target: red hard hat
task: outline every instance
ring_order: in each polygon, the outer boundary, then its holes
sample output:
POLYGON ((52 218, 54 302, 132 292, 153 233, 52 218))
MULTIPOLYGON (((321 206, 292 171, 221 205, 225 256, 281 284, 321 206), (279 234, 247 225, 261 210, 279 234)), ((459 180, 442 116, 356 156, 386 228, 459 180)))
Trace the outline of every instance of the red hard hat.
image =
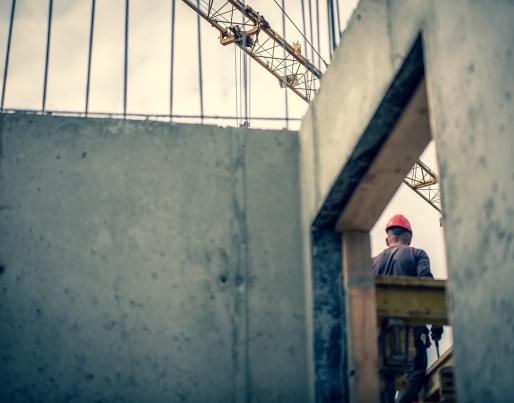
POLYGON ((400 214, 397 214, 392 217, 387 224, 386 229, 385 227, 386 232, 390 229, 388 228, 397 227, 403 228, 405 229, 412 233, 412 229, 410 223, 406 217, 400 214))

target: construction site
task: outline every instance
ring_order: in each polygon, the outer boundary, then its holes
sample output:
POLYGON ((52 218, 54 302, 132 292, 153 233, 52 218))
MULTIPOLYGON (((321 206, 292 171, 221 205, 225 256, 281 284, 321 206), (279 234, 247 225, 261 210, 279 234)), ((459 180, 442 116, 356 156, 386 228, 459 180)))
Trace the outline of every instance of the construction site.
POLYGON ((508 0, 0 0, 0 399, 0 403, 63 402, 86 403, 311 403, 514 402, 514 1, 508 0))

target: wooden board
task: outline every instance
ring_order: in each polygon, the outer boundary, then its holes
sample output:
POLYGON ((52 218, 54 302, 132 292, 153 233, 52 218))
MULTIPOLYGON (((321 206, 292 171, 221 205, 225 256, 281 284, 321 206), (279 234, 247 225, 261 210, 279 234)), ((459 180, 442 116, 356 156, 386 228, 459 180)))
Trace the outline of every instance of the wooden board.
POLYGON ((424 79, 419 85, 410 101, 400 117, 392 132, 378 154, 365 176, 356 189, 341 214, 336 227, 338 231, 349 230, 371 230, 373 226, 401 184, 404 178, 431 140, 431 134, 429 120, 425 81, 424 79))
POLYGON ((422 325, 426 324, 445 325, 449 324, 447 311, 446 280, 436 280, 424 278, 423 279, 411 277, 377 277, 375 281, 376 287, 376 299, 378 320, 380 324, 383 318, 391 318, 404 319, 409 325, 422 325))
POLYGON ((360 231, 348 231, 343 233, 343 260, 344 282, 346 297, 347 334, 348 346, 348 374, 350 393, 350 402, 354 403, 363 402, 378 402, 379 398, 377 325, 376 314, 374 273, 371 268, 371 255, 369 233, 360 231))

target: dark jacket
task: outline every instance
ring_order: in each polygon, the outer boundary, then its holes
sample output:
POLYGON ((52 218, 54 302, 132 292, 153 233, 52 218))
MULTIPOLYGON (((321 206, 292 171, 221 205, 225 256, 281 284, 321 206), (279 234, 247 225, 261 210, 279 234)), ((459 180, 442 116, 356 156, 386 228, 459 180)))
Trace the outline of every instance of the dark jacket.
MULTIPOLYGON (((408 246, 400 246, 396 247, 390 247, 372 259, 372 267, 376 276, 407 276, 433 278, 430 268, 430 263, 427 253, 423 250, 408 246)), ((427 337, 423 338, 423 334, 428 335, 428 330, 426 326, 416 326, 414 330, 415 346, 420 347, 427 348, 430 344, 427 337)))
POLYGON ((423 250, 408 246, 398 246, 387 249, 372 259, 372 266, 376 276, 403 276, 426 277, 433 278, 430 268, 430 262, 427 253, 423 250))

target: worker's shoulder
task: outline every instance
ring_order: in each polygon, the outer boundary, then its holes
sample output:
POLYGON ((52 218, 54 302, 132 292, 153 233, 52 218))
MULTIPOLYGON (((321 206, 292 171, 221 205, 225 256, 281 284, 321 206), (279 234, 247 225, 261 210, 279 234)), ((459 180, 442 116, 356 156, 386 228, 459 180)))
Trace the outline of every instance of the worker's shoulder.
POLYGON ((372 257, 371 262, 372 260, 372 265, 378 264, 377 263, 381 258, 383 254, 383 252, 382 252, 377 255, 372 257))
POLYGON ((425 250, 419 248, 411 247, 413 246, 408 246, 404 245, 406 246, 400 246, 399 249, 399 253, 402 254, 402 253, 411 254, 417 256, 428 256, 428 255, 425 250))
MULTIPOLYGON (((393 248, 387 248, 372 258, 373 261, 375 261, 385 257, 390 254, 393 250, 393 248)), ((396 249, 395 247, 394 249, 396 249)))
POLYGON ((384 251, 381 252, 376 255, 372 257, 372 259, 376 259, 383 255, 384 253, 384 251))

